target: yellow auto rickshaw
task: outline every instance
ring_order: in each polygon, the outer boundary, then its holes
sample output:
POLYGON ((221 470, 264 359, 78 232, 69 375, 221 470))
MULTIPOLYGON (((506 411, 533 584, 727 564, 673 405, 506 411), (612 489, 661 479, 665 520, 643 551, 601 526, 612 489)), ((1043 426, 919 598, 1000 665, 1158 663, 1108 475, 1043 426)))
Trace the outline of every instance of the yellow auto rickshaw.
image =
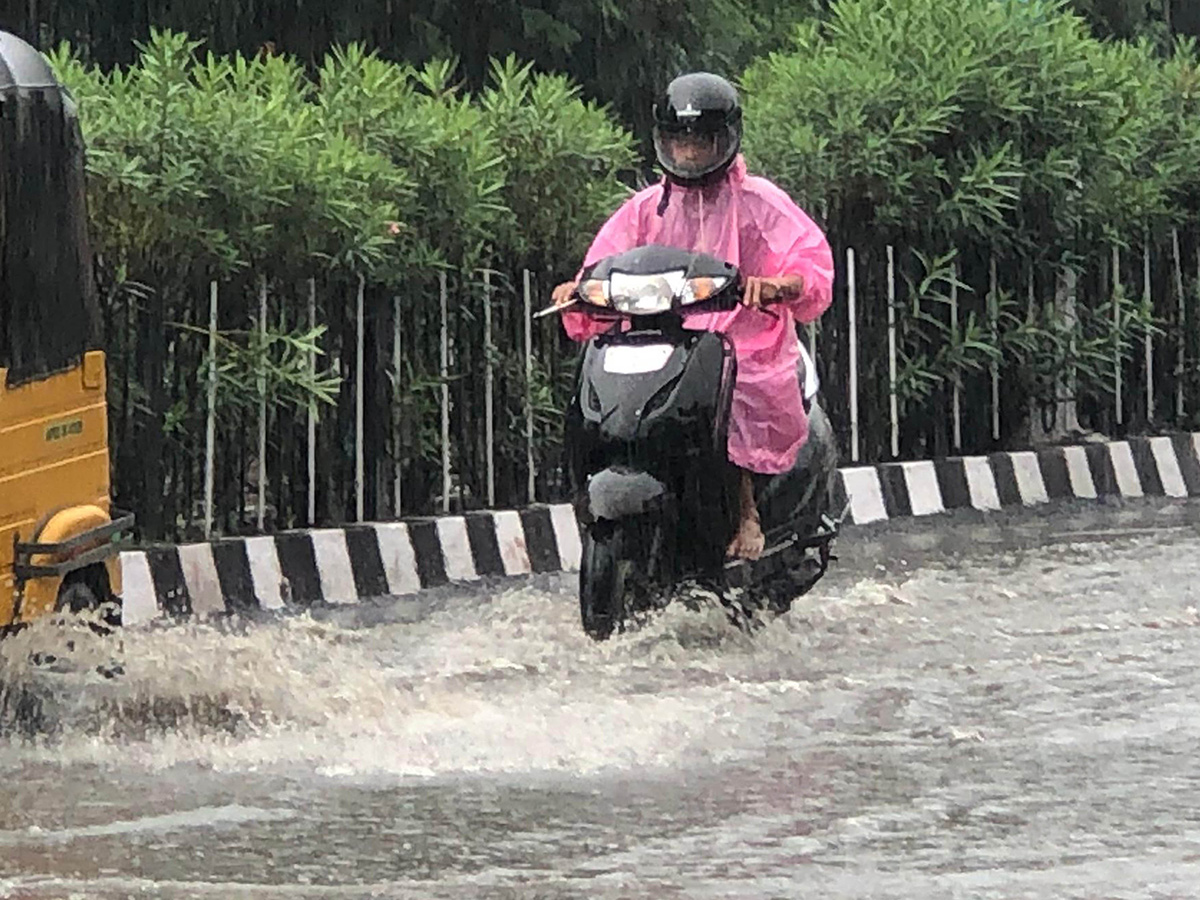
POLYGON ((0 633, 56 611, 106 610, 108 621, 119 620, 121 585, 118 548, 133 525, 133 516, 115 511, 111 505, 105 355, 97 346, 98 305, 87 231, 84 151, 75 105, 42 56, 26 42, 0 30, 0 633))

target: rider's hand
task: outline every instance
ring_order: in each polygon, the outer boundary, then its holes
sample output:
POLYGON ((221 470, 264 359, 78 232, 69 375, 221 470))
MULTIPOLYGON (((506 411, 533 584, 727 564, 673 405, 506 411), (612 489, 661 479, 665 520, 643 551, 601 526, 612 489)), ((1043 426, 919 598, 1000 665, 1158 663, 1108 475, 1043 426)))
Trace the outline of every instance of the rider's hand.
POLYGON ((803 291, 803 279, 799 276, 787 276, 779 278, 769 278, 749 275, 745 280, 742 304, 753 309, 760 309, 767 303, 779 300, 793 299, 799 297, 803 291))
POLYGON ((569 305, 572 301, 572 296, 578 285, 578 281, 574 281, 565 282, 555 287, 552 293, 552 299, 554 306, 561 307, 569 305))

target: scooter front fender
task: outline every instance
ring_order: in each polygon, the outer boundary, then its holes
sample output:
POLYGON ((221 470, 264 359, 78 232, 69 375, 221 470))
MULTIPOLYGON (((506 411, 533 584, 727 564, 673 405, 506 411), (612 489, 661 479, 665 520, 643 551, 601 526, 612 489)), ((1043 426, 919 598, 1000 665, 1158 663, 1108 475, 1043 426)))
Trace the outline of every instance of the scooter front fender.
POLYGON ((646 472, 609 466, 589 477, 584 498, 585 521, 591 522, 602 520, 615 521, 644 514, 660 508, 668 493, 667 486, 646 472))

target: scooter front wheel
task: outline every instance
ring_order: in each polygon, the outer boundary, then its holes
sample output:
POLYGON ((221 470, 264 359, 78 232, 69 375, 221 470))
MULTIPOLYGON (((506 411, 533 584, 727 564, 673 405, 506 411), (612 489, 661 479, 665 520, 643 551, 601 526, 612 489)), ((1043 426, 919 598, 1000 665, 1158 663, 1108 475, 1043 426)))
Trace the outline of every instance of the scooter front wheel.
POLYGON ((621 527, 617 526, 603 536, 595 536, 589 528, 583 536, 582 556, 579 583, 580 612, 583 629, 589 636, 598 641, 607 640, 626 617, 626 584, 631 562, 623 557, 627 537, 621 527))

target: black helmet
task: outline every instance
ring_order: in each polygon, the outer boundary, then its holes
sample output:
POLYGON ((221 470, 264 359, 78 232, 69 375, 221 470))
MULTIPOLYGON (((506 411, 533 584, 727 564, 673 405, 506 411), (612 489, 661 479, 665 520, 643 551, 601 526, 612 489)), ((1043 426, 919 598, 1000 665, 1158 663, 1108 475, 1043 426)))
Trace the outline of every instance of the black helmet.
POLYGON ((678 77, 669 85, 664 95, 654 106, 654 142, 658 160, 670 177, 684 183, 693 183, 704 180, 724 171, 731 163, 740 148, 742 133, 742 113, 737 91, 726 79, 708 73, 693 73, 678 77))

